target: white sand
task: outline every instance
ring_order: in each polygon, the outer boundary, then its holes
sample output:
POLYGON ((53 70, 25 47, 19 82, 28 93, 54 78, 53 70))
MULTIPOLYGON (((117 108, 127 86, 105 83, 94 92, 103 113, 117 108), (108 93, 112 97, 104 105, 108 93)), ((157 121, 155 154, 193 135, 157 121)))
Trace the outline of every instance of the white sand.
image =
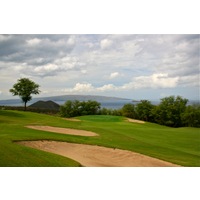
POLYGON ((74 129, 67 128, 63 128, 48 126, 27 126, 25 127, 30 128, 32 129, 45 131, 57 133, 66 134, 74 135, 85 136, 98 136, 98 134, 94 133, 94 132, 82 130, 74 129))
POLYGON ((144 124, 145 122, 144 121, 132 119, 130 118, 128 118, 126 119, 130 122, 144 124))
POLYGON ((173 167, 177 165, 161 160, 144 155, 130 151, 110 148, 102 147, 94 145, 77 144, 64 142, 52 141, 22 141, 24 142, 19 142, 20 144, 45 151, 53 153, 67 157, 77 161, 84 166, 93 167, 100 167, 104 166, 109 167, 146 167, 173 167))

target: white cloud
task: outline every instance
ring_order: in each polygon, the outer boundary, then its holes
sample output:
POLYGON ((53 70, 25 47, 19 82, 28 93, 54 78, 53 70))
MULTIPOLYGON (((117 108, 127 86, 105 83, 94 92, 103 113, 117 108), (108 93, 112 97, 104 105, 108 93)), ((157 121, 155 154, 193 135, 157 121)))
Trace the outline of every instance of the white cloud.
POLYGON ((160 73, 162 74, 153 74, 149 76, 142 76, 134 78, 134 80, 128 83, 124 84, 120 86, 117 86, 113 84, 106 84, 100 87, 95 87, 90 83, 76 83, 76 85, 72 88, 68 88, 63 91, 71 93, 82 92, 97 92, 116 91, 122 91, 135 90, 145 88, 172 88, 176 87, 179 79, 179 77, 168 77, 168 74, 164 74, 160 73))
POLYGON ((180 77, 180 85, 182 85, 184 87, 199 87, 200 89, 200 75, 198 74, 194 74, 196 75, 192 75, 180 77))
POLYGON ((89 92, 93 90, 95 88, 91 85, 93 84, 87 83, 83 84, 79 83, 77 83, 74 88, 73 90, 76 91, 80 92, 78 91, 83 92, 89 92))
POLYGON ((88 83, 76 83, 76 85, 72 88, 70 88, 64 89, 64 92, 74 93, 75 91, 75 93, 78 92, 90 92, 94 90, 94 86, 93 88, 92 84, 88 83))
POLYGON ((102 49, 106 49, 110 47, 111 46, 113 42, 110 40, 108 39, 104 39, 100 41, 100 46, 102 49))
POLYGON ((83 74, 87 74, 87 70, 83 70, 85 69, 81 70, 82 75, 83 74))
POLYGON ((95 87, 90 83, 76 83, 74 87, 72 88, 67 88, 61 91, 64 91, 62 92, 72 93, 76 93, 78 92, 83 93, 98 92, 112 91, 117 89, 115 85, 111 84, 104 85, 100 87, 95 87))
POLYGON ((113 87, 113 89, 120 91, 125 91, 141 89, 146 88, 152 89, 163 88, 174 88, 178 85, 180 78, 178 77, 169 77, 168 74, 161 74, 163 73, 157 74, 156 73, 148 76, 140 76, 133 78, 133 81, 131 81, 122 85, 117 87, 113 87))
POLYGON ((83 66, 86 64, 81 62, 80 62, 78 58, 73 56, 65 56, 65 57, 58 59, 56 59, 54 63, 59 66, 61 66, 58 68, 63 69, 71 69, 77 66, 83 66))
POLYGON ((105 85, 101 87, 96 88, 96 90, 103 92, 108 91, 112 91, 117 89, 116 86, 115 86, 112 84, 109 84, 105 85))
POLYGON ((56 69, 57 71, 59 67, 57 65, 53 64, 46 64, 48 65, 40 66, 35 68, 34 71, 35 72, 42 75, 43 74, 56 71, 56 69))
POLYGON ((12 36, 10 35, 0 35, 0 43, 2 41, 6 42, 5 41, 9 40, 12 36))
MULTIPOLYGON (((54 62, 36 66, 34 65, 29 65, 26 63, 21 63, 20 66, 17 62, 17 65, 14 65, 13 69, 18 72, 28 76, 29 75, 41 77, 55 76, 64 72, 75 71, 80 71, 80 73, 85 74, 87 73, 87 70, 82 68, 85 66, 85 63, 79 61, 79 59, 73 56, 64 56, 66 57, 56 59, 54 62)), ((43 58, 39 58, 34 61, 37 62, 38 60, 38 63, 42 62, 43 58)))
POLYGON ((159 74, 156 73, 149 76, 140 76, 135 78, 135 88, 173 88, 177 86, 179 79, 179 77, 169 77, 168 74, 159 73, 159 74))
POLYGON ((72 46, 75 45, 75 41, 76 41, 74 36, 72 36, 67 40, 67 44, 72 46))
POLYGON ((27 44, 32 46, 40 44, 41 40, 37 38, 35 38, 28 40, 25 42, 29 43, 27 44))
POLYGON ((119 76, 120 75, 119 72, 114 72, 110 74, 109 78, 112 79, 113 79, 119 76))

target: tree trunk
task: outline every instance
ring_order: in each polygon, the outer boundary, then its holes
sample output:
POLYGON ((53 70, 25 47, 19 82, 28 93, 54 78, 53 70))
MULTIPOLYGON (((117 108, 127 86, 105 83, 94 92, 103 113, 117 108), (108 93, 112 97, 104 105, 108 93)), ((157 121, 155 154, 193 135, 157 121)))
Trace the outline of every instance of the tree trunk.
POLYGON ((26 111, 26 104, 27 102, 25 100, 24 105, 24 111, 26 111))

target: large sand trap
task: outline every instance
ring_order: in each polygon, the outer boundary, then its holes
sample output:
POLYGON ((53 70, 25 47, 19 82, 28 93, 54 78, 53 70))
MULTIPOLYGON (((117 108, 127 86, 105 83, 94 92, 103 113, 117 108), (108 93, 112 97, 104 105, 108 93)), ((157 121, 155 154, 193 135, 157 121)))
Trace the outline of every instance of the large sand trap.
POLYGON ((24 141, 19 143, 23 145, 53 153, 61 155, 70 158, 79 162, 84 166, 97 167, 103 166, 108 167, 108 166, 113 167, 132 167, 130 166, 137 167, 135 166, 142 167, 161 167, 163 166, 168 167, 177 166, 177 165, 151 157, 125 150, 115 149, 97 146, 92 145, 78 144, 64 142, 50 141, 24 141))
POLYGON ((130 119, 132 118, 127 118, 128 121, 131 122, 144 124, 145 122, 140 120, 130 119))
POLYGON ((27 126, 25 127, 30 128, 32 129, 45 131, 57 133, 66 134, 74 135, 85 136, 97 136, 99 135, 95 133, 90 131, 81 130, 66 128, 53 127, 49 126, 27 126))

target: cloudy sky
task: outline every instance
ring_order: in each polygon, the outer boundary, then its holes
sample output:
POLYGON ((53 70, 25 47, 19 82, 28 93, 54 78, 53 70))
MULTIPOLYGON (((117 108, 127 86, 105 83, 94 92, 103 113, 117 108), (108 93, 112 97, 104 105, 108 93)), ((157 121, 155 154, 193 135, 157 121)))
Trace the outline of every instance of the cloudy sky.
POLYGON ((110 35, 102 34, 86 35, 82 34, 70 35, 65 34, 51 35, 24 35, 0 35, 0 100, 12 98, 12 94, 8 91, 19 78, 27 77, 39 84, 41 92, 40 96, 50 96, 70 94, 78 94, 99 95, 120 97, 136 99, 143 99, 156 100, 171 95, 180 95, 189 99, 199 99, 199 72, 200 66, 199 62, 200 56, 200 35, 160 35, 156 34, 142 35, 127 34, 123 35, 117 34, 110 35))

